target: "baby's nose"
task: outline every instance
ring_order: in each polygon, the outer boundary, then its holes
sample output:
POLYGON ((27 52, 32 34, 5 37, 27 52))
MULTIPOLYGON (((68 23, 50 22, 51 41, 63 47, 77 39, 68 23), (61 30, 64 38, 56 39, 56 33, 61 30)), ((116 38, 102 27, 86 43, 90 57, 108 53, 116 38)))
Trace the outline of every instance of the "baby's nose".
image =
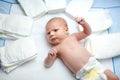
POLYGON ((54 33, 55 32, 51 31, 50 35, 54 35, 54 33))

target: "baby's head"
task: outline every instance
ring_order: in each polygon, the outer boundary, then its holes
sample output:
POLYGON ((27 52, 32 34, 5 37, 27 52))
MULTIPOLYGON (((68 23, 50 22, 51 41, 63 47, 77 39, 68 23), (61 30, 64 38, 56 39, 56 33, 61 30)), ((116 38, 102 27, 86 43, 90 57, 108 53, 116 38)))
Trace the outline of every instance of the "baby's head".
POLYGON ((47 22, 46 27, 47 29, 47 27, 58 26, 59 24, 59 27, 62 27, 66 29, 67 28, 68 28, 67 22, 65 21, 66 20, 60 17, 55 17, 51 19, 47 22))
POLYGON ((59 17, 55 17, 51 19, 50 19, 46 25, 46 35, 47 39, 50 44, 55 45, 59 44, 62 40, 68 36, 68 28, 67 23, 63 18, 59 17))

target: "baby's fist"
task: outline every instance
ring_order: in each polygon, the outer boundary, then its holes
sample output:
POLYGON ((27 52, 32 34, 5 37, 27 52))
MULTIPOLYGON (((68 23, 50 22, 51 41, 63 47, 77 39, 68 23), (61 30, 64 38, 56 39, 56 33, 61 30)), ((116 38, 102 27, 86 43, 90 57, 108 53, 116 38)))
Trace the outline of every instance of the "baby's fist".
POLYGON ((81 17, 78 17, 75 19, 77 23, 83 25, 81 24, 85 24, 85 19, 81 17))

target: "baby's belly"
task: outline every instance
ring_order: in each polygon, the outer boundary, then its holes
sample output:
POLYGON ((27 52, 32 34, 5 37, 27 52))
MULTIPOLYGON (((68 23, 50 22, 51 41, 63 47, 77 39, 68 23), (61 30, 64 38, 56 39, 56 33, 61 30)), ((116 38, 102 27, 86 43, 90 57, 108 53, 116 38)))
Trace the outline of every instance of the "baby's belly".
POLYGON ((87 62, 88 61, 83 59, 77 58, 79 59, 74 58, 76 59, 73 58, 71 59, 65 60, 63 59, 64 64, 73 72, 71 73, 75 73, 74 74, 78 72, 87 62))

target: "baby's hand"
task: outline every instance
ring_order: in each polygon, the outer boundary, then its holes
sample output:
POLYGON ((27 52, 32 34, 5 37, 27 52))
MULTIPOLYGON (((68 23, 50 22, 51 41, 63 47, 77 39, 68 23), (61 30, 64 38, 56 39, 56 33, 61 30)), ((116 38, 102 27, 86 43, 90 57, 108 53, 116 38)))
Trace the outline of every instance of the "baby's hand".
POLYGON ((58 51, 54 48, 53 48, 48 52, 48 56, 52 57, 56 56, 57 52, 58 51))
POLYGON ((76 20, 77 23, 82 25, 83 24, 87 23, 86 22, 85 19, 81 17, 77 17, 76 20))
POLYGON ((44 66, 47 68, 51 67, 54 62, 56 58, 57 52, 57 50, 53 48, 53 49, 50 50, 46 59, 45 58, 45 62, 44 66))

